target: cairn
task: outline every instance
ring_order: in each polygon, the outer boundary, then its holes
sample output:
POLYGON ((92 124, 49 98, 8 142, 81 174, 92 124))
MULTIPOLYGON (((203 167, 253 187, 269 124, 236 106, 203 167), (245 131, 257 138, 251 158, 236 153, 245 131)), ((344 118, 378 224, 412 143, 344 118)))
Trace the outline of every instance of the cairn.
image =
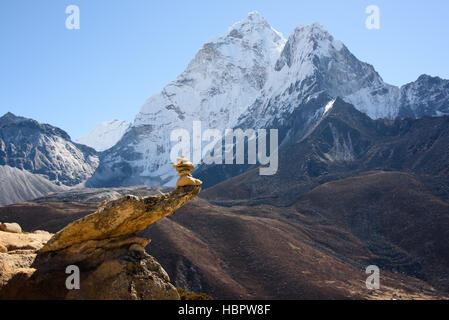
POLYGON ((202 181, 198 179, 193 178, 192 174, 191 176, 191 171, 193 171, 194 167, 194 165, 187 159, 183 156, 182 157, 177 159, 177 163, 173 166, 175 168, 178 173, 179 178, 176 184, 176 187, 193 186, 198 186, 202 184, 202 181))

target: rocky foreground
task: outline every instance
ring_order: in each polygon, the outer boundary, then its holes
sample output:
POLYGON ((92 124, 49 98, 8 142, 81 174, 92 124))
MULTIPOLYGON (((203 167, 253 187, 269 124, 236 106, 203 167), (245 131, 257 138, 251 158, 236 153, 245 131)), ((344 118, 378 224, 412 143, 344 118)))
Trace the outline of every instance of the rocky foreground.
POLYGON ((197 195, 201 188, 200 185, 179 187, 169 193, 141 198, 133 196, 127 196, 113 201, 101 203, 96 212, 71 223, 54 235, 45 231, 36 231, 32 233, 23 232, 18 224, 10 223, 1 224, 0 230, 0 299, 158 299, 180 299, 177 289, 170 282, 169 276, 158 262, 144 251, 150 240, 136 235, 155 222, 173 213, 197 195), (77 290, 68 290, 65 283, 71 272, 66 272, 67 267, 75 265, 80 271, 81 287, 77 290))

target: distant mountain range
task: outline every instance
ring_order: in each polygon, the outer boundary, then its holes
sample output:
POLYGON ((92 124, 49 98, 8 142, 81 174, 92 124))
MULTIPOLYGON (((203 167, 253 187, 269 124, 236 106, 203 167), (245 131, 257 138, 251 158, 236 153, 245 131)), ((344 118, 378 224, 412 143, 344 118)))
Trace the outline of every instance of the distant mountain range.
MULTIPOLYGON (((449 201, 449 117, 424 117, 420 119, 398 119, 394 120, 382 119, 373 120, 338 97, 328 110, 308 133, 300 141, 285 148, 279 153, 279 168, 277 174, 272 176, 261 176, 256 168, 209 188, 205 193, 215 200, 221 203, 237 204, 241 201, 257 204, 275 204, 281 206, 292 205, 303 194, 322 184, 372 171, 403 172, 412 175, 426 185, 429 191, 449 201)), ((213 178, 215 168, 211 167, 206 175, 213 178)), ((218 181, 205 181, 213 186, 218 181)), ((222 172, 224 168, 218 168, 217 172, 222 172)))
MULTIPOLYGON (((336 40, 318 23, 298 26, 287 40, 278 32, 257 12, 251 12, 245 19, 231 26, 226 33, 207 42, 180 76, 164 88, 161 93, 153 96, 145 103, 131 127, 117 144, 100 155, 101 161, 98 169, 87 184, 93 187, 110 187, 142 184, 151 185, 174 185, 177 176, 172 172, 170 158, 170 132, 176 128, 184 128, 191 132, 193 120, 201 121, 203 130, 214 128, 221 131, 227 128, 270 128, 281 129, 280 143, 283 148, 296 142, 319 121, 325 111, 325 107, 331 100, 340 97, 373 119, 404 117, 420 118, 424 116, 439 116, 449 114, 449 80, 423 75, 414 82, 399 88, 385 83, 372 66, 357 59, 342 42, 336 40)), ((240 172, 246 170, 245 166, 228 170, 240 172)), ((228 172, 222 172, 223 179, 229 177, 228 172)))
MULTIPOLYGON (((177 178, 171 167, 169 156, 171 147, 170 134, 174 128, 184 128, 192 132, 192 122, 200 119, 203 131, 209 128, 223 130, 229 128, 255 129, 264 128, 278 128, 280 151, 300 141, 323 120, 330 106, 337 97, 349 103, 372 119, 419 118, 426 116, 437 117, 449 114, 449 81, 424 75, 400 88, 386 84, 371 65, 359 61, 340 41, 336 40, 318 23, 298 26, 287 40, 269 24, 258 12, 251 12, 245 19, 232 25, 226 33, 207 42, 180 76, 164 88, 162 92, 148 99, 132 125, 125 121, 114 120, 96 125, 88 134, 74 142, 63 130, 9 113, 1 117, 0 164, 38 174, 58 185, 72 186, 82 184, 91 187, 112 187, 142 185, 162 185, 173 186, 177 178)), ((205 181, 205 186, 210 186, 252 169, 257 165, 202 165, 194 171, 205 181)))

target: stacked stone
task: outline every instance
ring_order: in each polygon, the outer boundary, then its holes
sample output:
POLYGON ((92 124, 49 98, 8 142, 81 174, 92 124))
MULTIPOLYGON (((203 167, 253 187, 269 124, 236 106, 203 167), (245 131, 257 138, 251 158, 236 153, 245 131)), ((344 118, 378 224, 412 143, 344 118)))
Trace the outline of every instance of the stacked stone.
POLYGON ((176 185, 177 187, 190 186, 194 186, 201 185, 202 181, 199 180, 192 177, 191 172, 194 168, 194 166, 189 160, 184 157, 182 157, 177 159, 177 163, 173 166, 176 170, 178 173, 179 178, 176 185))

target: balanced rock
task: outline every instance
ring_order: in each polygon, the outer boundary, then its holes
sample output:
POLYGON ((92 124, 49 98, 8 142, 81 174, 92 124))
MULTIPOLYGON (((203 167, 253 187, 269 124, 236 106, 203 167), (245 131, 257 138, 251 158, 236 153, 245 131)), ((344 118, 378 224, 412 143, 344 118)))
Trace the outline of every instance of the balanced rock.
POLYGON ((202 184, 202 181, 198 179, 193 178, 192 174, 191 176, 191 171, 193 171, 194 167, 194 166, 189 160, 184 157, 182 157, 177 159, 177 163, 173 166, 175 168, 178 173, 179 178, 176 185, 177 187, 192 186, 198 186, 202 184))
POLYGON ((169 193, 143 198, 132 196, 127 196, 120 199, 104 203, 100 206, 96 212, 70 224, 56 234, 39 252, 42 253, 61 250, 70 246, 92 240, 101 240, 126 236, 136 235, 144 230, 150 225, 165 217, 169 216, 196 196, 202 189, 198 186, 187 186, 177 188, 169 193))
POLYGON ((179 292, 170 282, 169 277, 160 264, 151 256, 144 251, 151 240, 136 236, 150 225, 171 214, 195 197, 201 190, 200 185, 189 185, 175 188, 172 192, 143 198, 127 196, 120 199, 102 203, 95 213, 73 222, 57 233, 38 251, 31 251, 28 257, 32 260, 24 264, 0 290, 0 299, 130 299, 144 300, 149 299, 179 299, 179 292), (66 285, 66 267, 73 264, 80 270, 80 288, 76 290, 67 290, 66 285))

